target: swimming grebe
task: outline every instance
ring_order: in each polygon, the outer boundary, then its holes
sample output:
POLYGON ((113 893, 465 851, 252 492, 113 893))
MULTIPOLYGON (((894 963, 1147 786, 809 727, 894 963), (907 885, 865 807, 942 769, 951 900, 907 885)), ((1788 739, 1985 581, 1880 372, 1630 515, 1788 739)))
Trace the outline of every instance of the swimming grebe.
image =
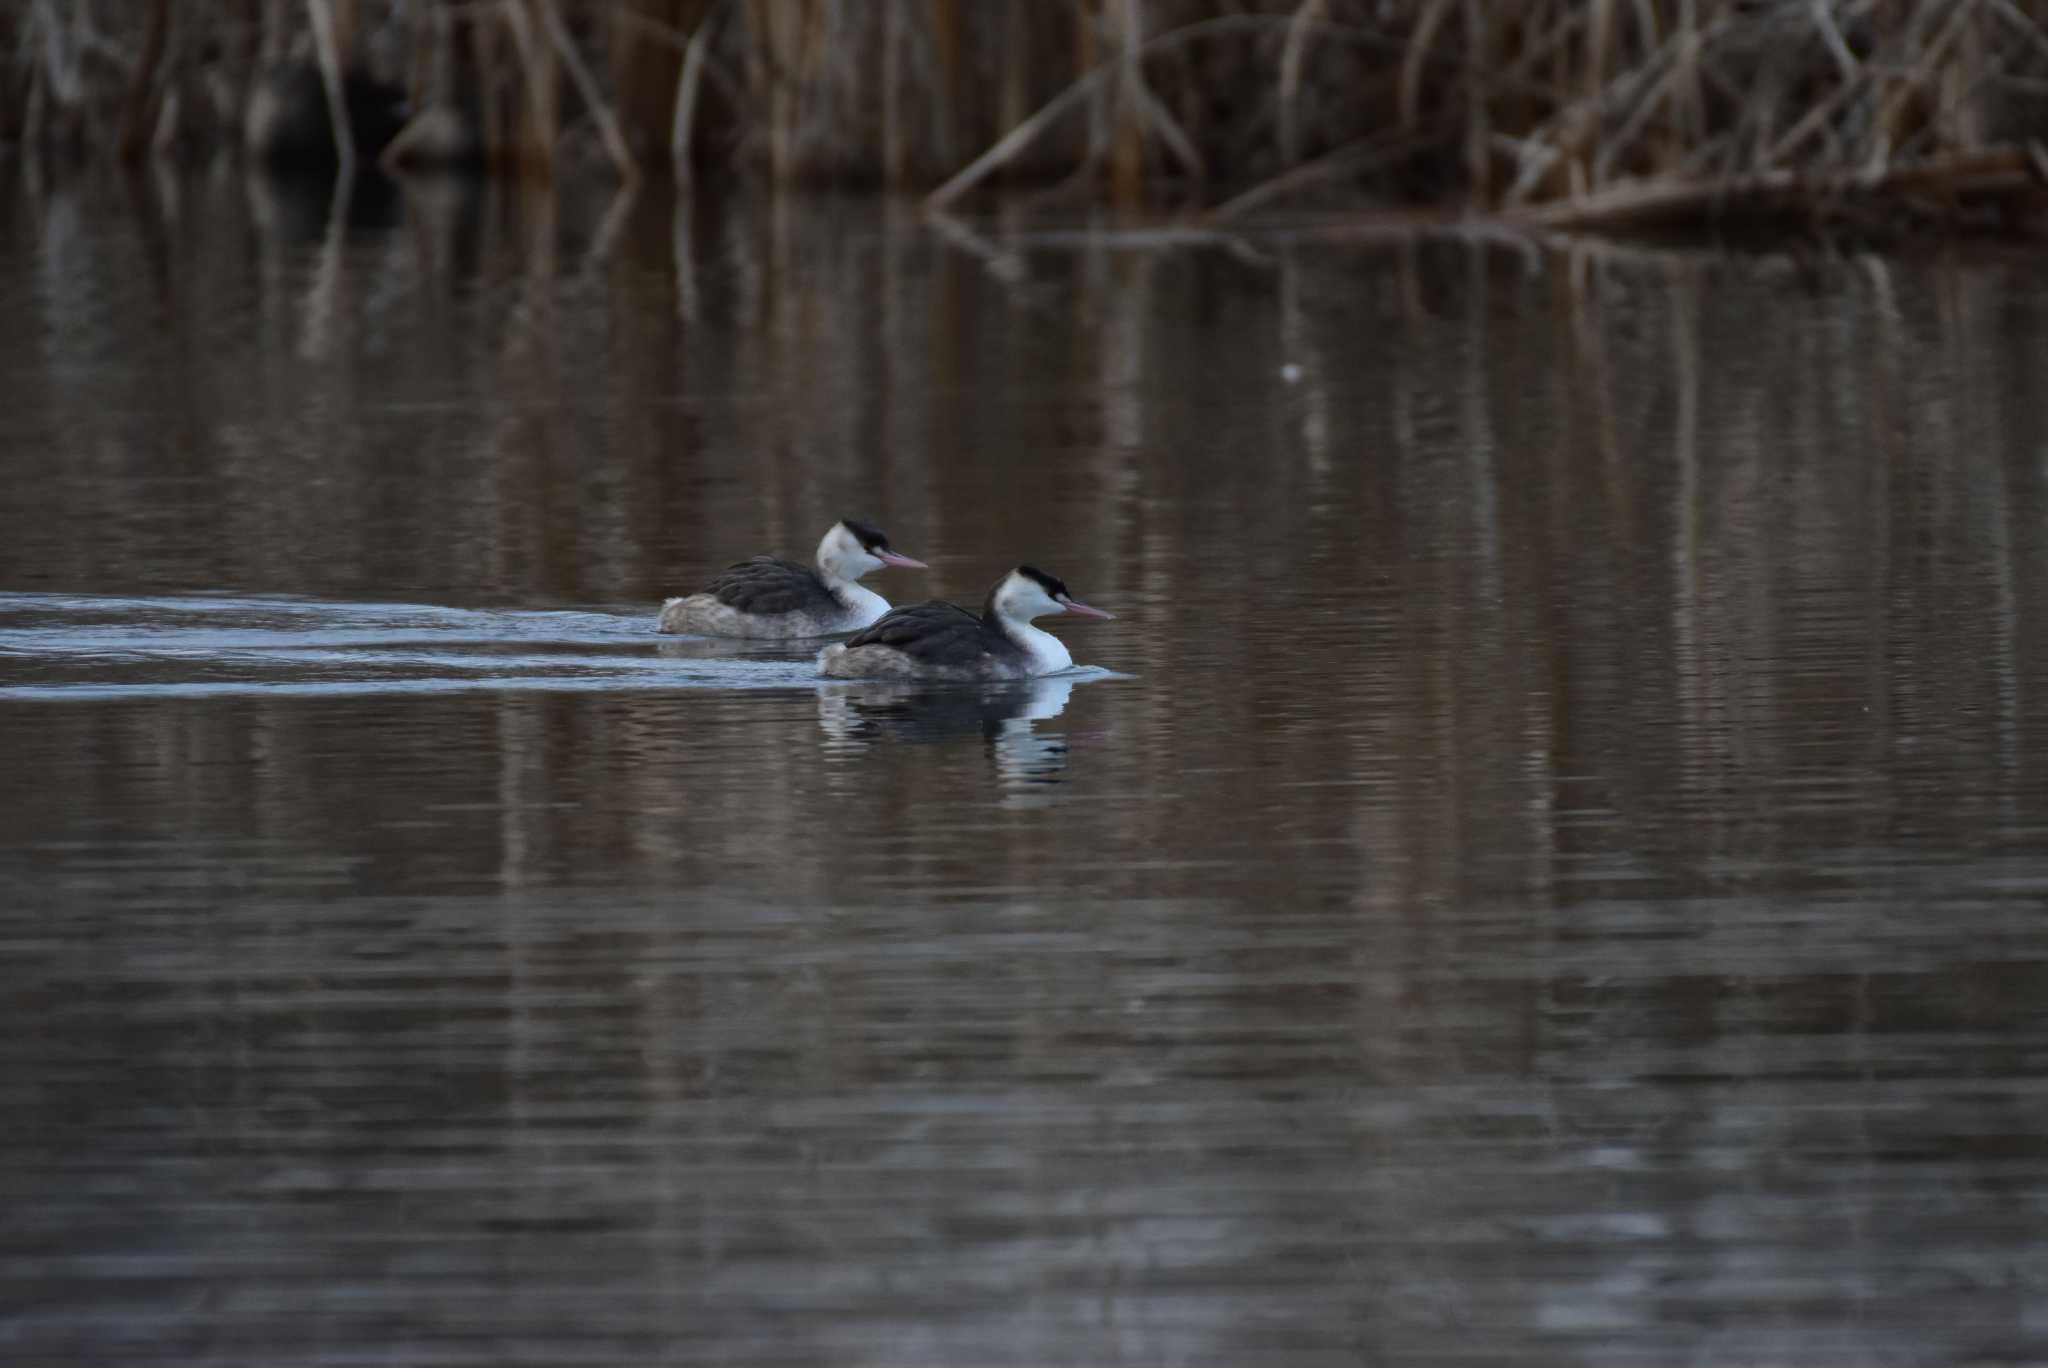
POLYGON ((769 555, 759 555, 724 569, 698 594, 666 600, 659 616, 660 632, 768 639, 808 637, 855 631, 875 622, 891 609, 887 601, 855 581, 880 567, 925 568, 925 563, 890 550, 887 536, 874 525, 848 518, 834 524, 817 546, 815 569, 769 555))
POLYGON ((823 648, 818 657, 820 674, 830 677, 900 679, 970 682, 1032 678, 1071 667, 1072 657, 1060 639, 1030 625, 1032 618, 1058 613, 1105 620, 1113 615, 1074 600, 1063 581, 1026 564, 1011 571, 990 590, 981 616, 938 600, 896 609, 848 640, 823 648))

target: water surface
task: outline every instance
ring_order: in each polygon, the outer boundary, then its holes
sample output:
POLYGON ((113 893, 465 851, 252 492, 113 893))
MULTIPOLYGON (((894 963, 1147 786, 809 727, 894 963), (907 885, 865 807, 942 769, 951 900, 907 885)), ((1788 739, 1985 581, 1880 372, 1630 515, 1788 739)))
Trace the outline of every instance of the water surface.
POLYGON ((1399 245, 1315 227, 1129 242, 1001 214, 934 228, 865 200, 515 199, 434 189, 339 213, 227 177, 123 188, 8 188, 0 218, 0 775, 0 1344, 21 1363, 1996 1364, 2048 1358, 2048 522, 2048 274, 2033 262, 1658 254, 1461 239, 1399 245), (802 555, 842 513, 871 517, 933 570, 874 577, 883 594, 973 599, 1018 559, 1049 567, 1118 620, 1061 628, 1086 674, 992 690, 817 682, 801 649, 656 637, 657 600, 758 549, 802 555))

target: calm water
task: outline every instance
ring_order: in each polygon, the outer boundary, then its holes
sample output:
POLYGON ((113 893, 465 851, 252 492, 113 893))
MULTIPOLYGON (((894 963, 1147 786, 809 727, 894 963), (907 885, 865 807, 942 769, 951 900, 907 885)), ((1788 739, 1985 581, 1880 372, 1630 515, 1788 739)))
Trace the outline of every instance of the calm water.
POLYGON ((1732 258, 1460 241, 1402 245, 1299 229, 1136 241, 994 217, 936 227, 870 202, 361 195, 340 213, 231 178, 56 191, 0 177, 0 1352, 18 1364, 2017 1364, 2048 1360, 2048 267, 2030 261, 1732 258), (875 577, 887 595, 976 597, 1007 564, 1035 560, 1119 618, 1062 630, 1086 673, 986 692, 816 683, 800 650, 656 638, 655 603, 753 550, 805 551, 840 513, 871 516, 934 569, 875 577))

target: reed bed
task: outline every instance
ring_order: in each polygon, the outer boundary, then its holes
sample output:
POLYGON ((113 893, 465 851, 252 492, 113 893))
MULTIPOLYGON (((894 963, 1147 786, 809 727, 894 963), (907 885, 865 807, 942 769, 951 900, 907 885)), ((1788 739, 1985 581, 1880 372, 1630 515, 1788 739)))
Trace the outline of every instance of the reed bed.
POLYGON ((621 178, 737 171, 784 183, 872 184, 920 190, 939 209, 1005 184, 1228 219, 1268 207, 1395 206, 1487 212, 1554 226, 1644 227, 1732 220, 2037 226, 2048 155, 2048 0, 428 0, 21 0, 0 9, 0 138, 39 164, 100 157, 194 159, 242 148, 274 162, 465 164, 535 178, 596 165, 621 178))

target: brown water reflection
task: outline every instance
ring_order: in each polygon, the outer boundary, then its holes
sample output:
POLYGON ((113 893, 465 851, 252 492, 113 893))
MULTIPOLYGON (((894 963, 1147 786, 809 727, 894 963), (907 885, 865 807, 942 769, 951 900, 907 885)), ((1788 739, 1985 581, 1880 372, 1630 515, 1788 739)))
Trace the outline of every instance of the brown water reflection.
POLYGON ((933 232, 892 207, 835 200, 703 205, 410 193, 354 229, 228 179, 117 194, 0 187, 0 378, 0 889, 4 1342, 20 1361, 286 1363, 1996 1363, 2048 1358, 2048 968, 2048 666, 2043 281, 2031 262, 1747 259, 1356 240, 1301 230, 1145 249, 998 220, 933 232), (1067 634, 1079 660, 1123 676, 968 694, 807 683, 798 652, 655 641, 653 603, 739 553, 806 547, 842 511, 872 515, 935 567, 882 589, 969 598, 1026 555, 1120 616, 1067 634))

